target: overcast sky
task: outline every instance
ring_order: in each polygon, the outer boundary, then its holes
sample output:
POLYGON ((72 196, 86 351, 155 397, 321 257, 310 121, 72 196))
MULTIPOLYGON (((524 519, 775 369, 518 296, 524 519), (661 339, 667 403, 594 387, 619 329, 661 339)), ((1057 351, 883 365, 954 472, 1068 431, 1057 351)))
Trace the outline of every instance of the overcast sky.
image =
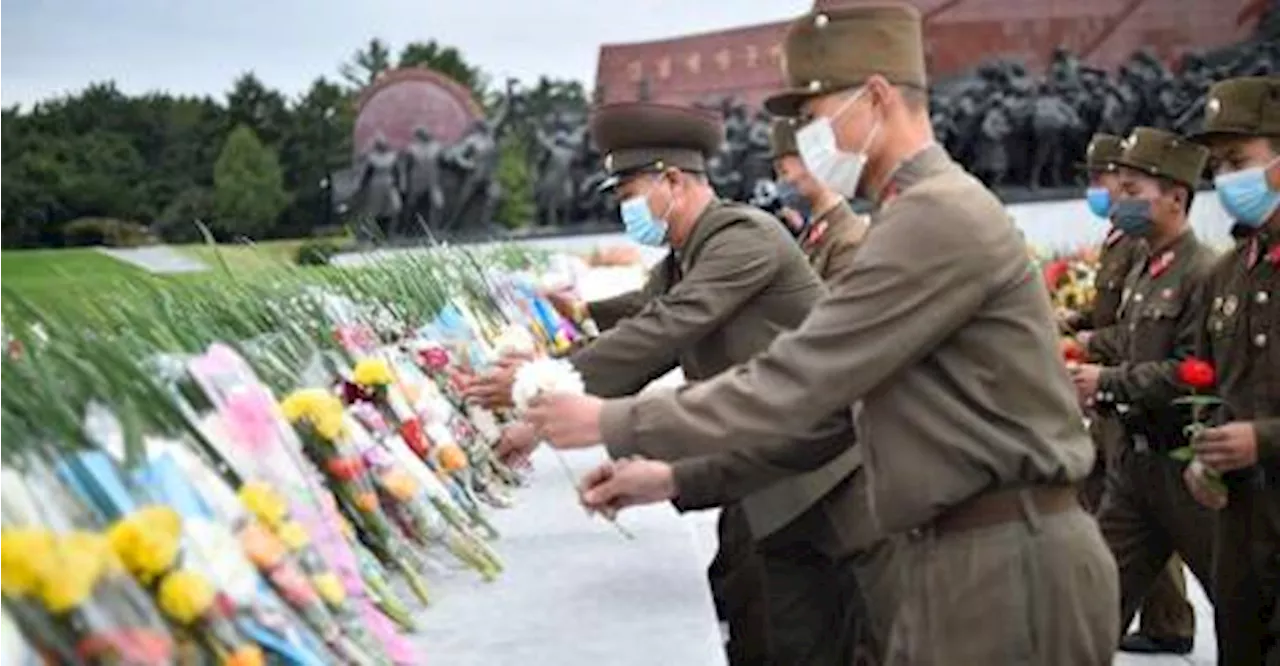
POLYGON ((252 69, 266 84, 296 95, 320 74, 336 79, 339 64, 373 36, 389 41, 395 51, 408 41, 433 39, 456 47, 497 80, 510 75, 529 82, 541 74, 593 83, 598 46, 603 43, 641 41, 783 19, 802 14, 813 0, 417 0, 10 0, 0 24, 0 96, 4 105, 23 104, 77 90, 92 82, 112 79, 128 94, 160 89, 181 93, 223 95, 238 74, 252 69))

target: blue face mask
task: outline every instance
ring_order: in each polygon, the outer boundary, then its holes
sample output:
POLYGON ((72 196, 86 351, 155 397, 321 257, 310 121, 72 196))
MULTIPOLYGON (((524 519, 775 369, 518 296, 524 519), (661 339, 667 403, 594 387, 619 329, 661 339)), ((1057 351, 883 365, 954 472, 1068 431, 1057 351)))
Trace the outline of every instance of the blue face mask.
POLYGON ((1219 199, 1226 210, 1237 222, 1252 228, 1258 228, 1264 225, 1270 217, 1280 206, 1280 192, 1271 189, 1267 183, 1266 170, 1276 163, 1274 159, 1270 164, 1251 168, 1228 174, 1221 175, 1215 178, 1215 185, 1219 199))
POLYGON ((793 230, 793 233, 800 233, 808 226, 812 217, 812 210, 810 202, 799 191, 793 184, 786 182, 779 182, 777 189, 778 202, 781 206, 792 210, 799 214, 804 223, 799 230, 793 230))
POLYGON ((1110 193, 1107 188, 1099 186, 1087 188, 1085 198, 1090 210, 1094 215, 1105 220, 1109 217, 1111 209, 1111 202, 1110 193))
POLYGON ((648 246, 659 247, 665 244, 669 227, 666 221, 655 217, 650 210, 645 194, 638 194, 623 201, 620 205, 620 215, 625 227, 626 234, 637 243, 648 246))
POLYGON ((1114 203, 1110 211, 1112 219, 1116 227, 1126 234, 1137 236, 1146 235, 1152 226, 1151 207, 1151 201, 1140 199, 1120 199, 1114 203))

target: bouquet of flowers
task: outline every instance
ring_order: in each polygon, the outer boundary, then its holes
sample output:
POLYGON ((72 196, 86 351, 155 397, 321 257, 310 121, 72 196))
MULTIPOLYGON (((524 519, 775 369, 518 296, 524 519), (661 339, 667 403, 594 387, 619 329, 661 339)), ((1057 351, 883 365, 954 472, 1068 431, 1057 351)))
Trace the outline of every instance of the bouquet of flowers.
POLYGON ((421 566, 416 553, 408 547, 384 512, 376 483, 361 452, 349 442, 349 426, 342 401, 322 389, 302 389, 288 396, 281 405, 283 413, 296 429, 303 444, 303 449, 326 475, 349 519, 367 536, 379 557, 403 575, 423 604, 429 601, 426 583, 418 573, 421 566))

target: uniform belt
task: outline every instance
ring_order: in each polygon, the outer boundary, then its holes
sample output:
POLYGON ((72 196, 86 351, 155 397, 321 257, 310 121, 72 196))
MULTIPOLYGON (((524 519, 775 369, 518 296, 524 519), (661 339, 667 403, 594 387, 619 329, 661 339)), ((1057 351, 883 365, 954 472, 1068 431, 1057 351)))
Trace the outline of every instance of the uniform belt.
POLYGON ((933 532, 939 535, 966 531, 1008 523, 1028 518, 1025 507, 1030 507, 1042 515, 1050 515, 1064 512, 1079 506, 1077 488, 1069 485, 1044 485, 1003 489, 979 494, 954 507, 947 510, 935 519, 930 526, 933 532))

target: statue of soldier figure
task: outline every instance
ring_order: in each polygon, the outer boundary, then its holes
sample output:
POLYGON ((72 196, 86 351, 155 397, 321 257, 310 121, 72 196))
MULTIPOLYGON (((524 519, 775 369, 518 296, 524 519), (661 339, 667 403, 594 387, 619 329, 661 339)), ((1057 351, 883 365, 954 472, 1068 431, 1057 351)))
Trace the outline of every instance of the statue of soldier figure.
MULTIPOLYGON (((379 133, 374 140, 370 149, 362 158, 358 167, 359 176, 357 193, 359 204, 356 210, 363 219, 372 219, 377 226, 377 234, 388 235, 395 231, 394 227, 402 208, 402 202, 397 154, 391 149, 385 136, 379 133)), ((361 229, 362 235, 372 235, 372 230, 361 229)))
POLYGON ((402 229, 414 229, 412 217, 419 215, 428 226, 434 228, 443 227, 446 202, 441 171, 441 158, 445 147, 432 136, 426 127, 419 126, 414 129, 414 139, 402 153, 399 162, 401 187, 405 195, 405 219, 402 223, 402 229))
POLYGON ((537 224, 544 226, 556 226, 570 221, 576 192, 573 164, 578 152, 577 146, 573 145, 569 133, 557 129, 551 136, 542 127, 534 129, 535 139, 542 153, 537 163, 538 176, 534 191, 537 224))
POLYGON ((515 80, 509 79, 507 83, 507 92, 501 108, 492 119, 476 121, 462 139, 443 154, 443 164, 462 174, 462 182, 443 229, 451 231, 475 225, 486 225, 492 222, 501 194, 501 188, 496 179, 500 154, 498 138, 508 117, 513 97, 515 80))

